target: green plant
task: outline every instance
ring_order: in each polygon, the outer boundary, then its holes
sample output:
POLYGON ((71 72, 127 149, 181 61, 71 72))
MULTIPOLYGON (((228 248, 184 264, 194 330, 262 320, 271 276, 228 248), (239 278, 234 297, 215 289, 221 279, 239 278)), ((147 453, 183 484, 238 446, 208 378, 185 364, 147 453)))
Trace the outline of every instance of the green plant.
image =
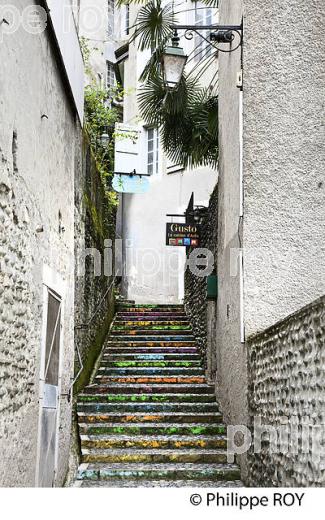
MULTIPOLYGON (((124 94, 119 85, 111 89, 105 89, 98 85, 95 80, 89 63, 91 54, 86 38, 81 38, 80 43, 85 64, 86 73, 90 82, 85 88, 85 128, 89 137, 92 154, 96 162, 97 169, 100 176, 102 185, 104 189, 107 203, 107 215, 109 220, 111 220, 118 204, 117 194, 111 188, 114 166, 115 123, 121 120, 121 111, 116 102, 120 101, 124 94), (102 138, 104 133, 106 137, 105 141, 102 138)), ((90 213, 95 228, 100 236, 102 232, 102 222, 99 221, 90 202, 89 198, 85 197, 85 203, 90 213)))
MULTIPOLYGON (((140 77, 143 85, 139 93, 139 106, 141 114, 146 123, 159 127, 162 140, 162 144, 167 155, 172 161, 191 167, 202 165, 216 166, 218 158, 218 97, 215 89, 208 87, 203 87, 200 83, 200 78, 204 72, 215 63, 216 52, 207 57, 197 69, 183 75, 182 79, 177 89, 171 91, 167 89, 162 78, 161 59, 163 53, 173 32, 172 25, 177 22, 177 14, 174 10, 172 2, 162 4, 162 0, 133 0, 133 3, 143 3, 139 10, 130 41, 137 41, 139 50, 155 48, 140 77)), ((203 0, 205 4, 215 8, 218 4, 217 0, 203 0)), ((121 5, 125 1, 120 0, 121 5)))

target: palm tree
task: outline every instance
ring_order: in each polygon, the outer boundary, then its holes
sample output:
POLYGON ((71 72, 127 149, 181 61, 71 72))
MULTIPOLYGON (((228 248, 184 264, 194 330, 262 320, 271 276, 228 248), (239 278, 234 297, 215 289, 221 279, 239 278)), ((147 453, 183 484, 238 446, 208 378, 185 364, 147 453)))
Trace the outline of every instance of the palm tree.
MULTIPOLYGON (((162 5, 162 0, 131 0, 131 2, 144 4, 140 7, 129 42, 137 41, 139 51, 155 48, 139 79, 143 84, 139 93, 139 106, 141 115, 147 124, 156 126, 160 131, 163 147, 168 157, 176 164, 182 164, 186 167, 193 167, 201 165, 209 165, 215 167, 218 159, 218 98, 216 89, 213 83, 216 77, 215 73, 212 83, 207 87, 203 87, 200 83, 200 78, 205 70, 215 61, 216 51, 202 60, 199 67, 187 73, 183 73, 180 83, 176 89, 169 90, 164 83, 161 68, 161 58, 168 43, 173 34, 173 26, 177 21, 177 14, 172 1, 162 5)), ((213 7, 217 6, 218 0, 202 0, 205 4, 213 7)), ((127 0, 118 0, 119 4, 131 3, 127 0)))

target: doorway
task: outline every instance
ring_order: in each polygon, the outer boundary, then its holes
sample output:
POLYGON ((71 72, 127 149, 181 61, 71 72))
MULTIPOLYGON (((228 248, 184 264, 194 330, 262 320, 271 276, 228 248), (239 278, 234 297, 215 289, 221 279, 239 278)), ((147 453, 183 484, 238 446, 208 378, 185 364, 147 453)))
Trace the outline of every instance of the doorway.
POLYGON ((56 284, 53 278, 53 274, 48 268, 44 271, 52 276, 48 277, 44 276, 43 287, 43 326, 41 352, 40 383, 40 400, 38 446, 38 452, 36 472, 36 487, 54 487, 57 473, 58 442, 60 400, 61 367, 62 347, 62 339, 63 295, 62 284, 56 284))

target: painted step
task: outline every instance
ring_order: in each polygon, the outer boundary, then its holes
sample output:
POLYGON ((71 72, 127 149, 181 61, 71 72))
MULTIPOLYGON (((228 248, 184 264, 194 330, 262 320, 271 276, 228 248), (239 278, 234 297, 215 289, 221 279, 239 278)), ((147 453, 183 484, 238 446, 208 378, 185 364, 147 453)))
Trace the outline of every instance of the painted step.
POLYGON ((159 305, 148 305, 142 304, 144 305, 138 304, 139 305, 126 304, 118 305, 118 309, 141 312, 152 311, 158 311, 162 310, 162 311, 166 310, 174 312, 175 311, 183 311, 184 313, 184 305, 174 305, 170 304, 170 305, 161 303, 163 304, 159 305))
POLYGON ((78 397, 78 403, 109 403, 107 402, 116 403, 149 403, 164 402, 203 403, 216 403, 214 394, 184 394, 180 393, 160 394, 150 394, 144 395, 134 394, 136 395, 128 394, 102 394, 80 394, 78 397))
POLYGON ((190 354, 186 353, 184 354, 179 354, 178 352, 169 354, 170 353, 164 354, 146 354, 148 353, 142 354, 110 354, 112 353, 104 353, 102 358, 102 362, 109 361, 172 361, 199 361, 201 364, 201 356, 198 354, 190 354))
POLYGON ((144 376, 146 375, 138 376, 122 376, 114 375, 110 376, 104 375, 98 375, 94 378, 99 385, 108 384, 112 384, 116 383, 119 384, 123 383, 132 384, 138 383, 139 384, 167 384, 178 384, 182 383, 189 384, 197 383, 200 384, 204 384, 205 380, 205 376, 165 376, 165 377, 157 375, 158 376, 144 376))
POLYGON ((99 488, 108 488, 112 487, 117 488, 170 488, 168 487, 177 488, 208 488, 212 489, 227 488, 238 488, 243 487, 243 483, 239 480, 227 481, 215 481, 217 480, 212 481, 206 480, 207 481, 191 480, 176 480, 172 481, 168 480, 151 480, 147 481, 143 480, 140 481, 136 480, 121 480, 115 479, 113 480, 106 480, 102 481, 96 480, 95 481, 89 480, 78 480, 74 483, 74 487, 90 488, 94 487, 99 488))
POLYGON ((172 340, 168 341, 159 341, 155 339, 150 341, 146 341, 142 340, 138 341, 134 341, 134 339, 130 341, 125 340, 121 342, 117 342, 115 338, 110 339, 112 340, 106 342, 107 347, 118 347, 119 345, 125 347, 157 347, 191 347, 196 346, 196 342, 194 340, 190 341, 189 340, 179 341, 172 340))
POLYGON ((170 333, 178 333, 180 330, 182 334, 188 333, 192 333, 192 329, 190 325, 187 325, 186 322, 182 325, 162 324, 155 324, 144 326, 141 325, 141 322, 126 322, 129 324, 122 325, 120 321, 118 325, 114 325, 111 331, 114 334, 120 331, 130 331, 130 333, 136 333, 143 334, 141 333, 147 334, 149 330, 149 334, 161 333, 161 331, 167 331, 170 333))
POLYGON ((226 426, 222 423, 176 423, 172 424, 150 423, 152 424, 144 423, 126 423, 122 424, 110 423, 87 423, 79 422, 78 426, 79 430, 82 435, 112 435, 141 436, 151 435, 155 437, 158 436, 174 435, 181 436, 212 436, 225 435, 227 431, 226 426))
POLYGON ((186 327, 191 327, 190 322, 182 317, 170 318, 166 316, 162 316, 160 319, 158 316, 154 316, 151 320, 146 317, 140 316, 134 316, 129 319, 127 317, 125 318, 117 317, 113 324, 118 326, 139 327, 146 327, 152 325, 162 325, 186 327))
POLYGON ((82 449, 82 461, 92 463, 100 462, 101 463, 142 463, 165 464, 171 463, 178 464, 196 463, 197 464, 227 464, 227 454, 226 450, 189 450, 191 449, 183 450, 178 449, 174 450, 143 449, 139 450, 129 449, 120 449, 116 450, 112 449, 103 450, 99 449, 82 449))
POLYGON ((140 384, 109 384, 103 385, 93 384, 89 385, 84 389, 83 393, 88 395, 99 394, 141 394, 139 395, 176 393, 177 394, 181 393, 186 394, 208 394, 214 395, 214 386, 205 384, 186 384, 182 383, 180 384, 171 384, 167 385, 155 384, 148 385, 140 384))
POLYGON ((151 367, 153 366, 145 367, 116 367, 111 368, 103 366, 99 368, 97 372, 98 376, 112 376, 116 375, 137 376, 153 376, 157 375, 158 376, 163 377, 167 375, 178 376, 203 376, 204 372, 203 368, 199 367, 190 368, 176 367, 151 367))
POLYGON ((142 346, 130 347, 126 347, 122 345, 118 345, 118 346, 106 348, 103 353, 103 355, 118 354, 198 354, 198 350, 196 346, 190 347, 170 347, 172 346, 164 347, 146 347, 142 346))
POLYGON ((120 303, 117 304, 119 305, 128 306, 132 306, 138 308, 140 307, 149 308, 163 307, 164 308, 169 307, 175 309, 181 308, 184 309, 184 304, 178 303, 179 304, 165 303, 166 304, 160 303, 139 303, 137 304, 133 301, 124 301, 120 303))
POLYGON ((164 361, 157 361, 153 360, 143 361, 134 361, 126 360, 122 361, 120 360, 106 361, 102 360, 101 367, 114 368, 160 368, 201 368, 201 361, 164 361))
POLYGON ((134 423, 138 422, 149 423, 191 423, 196 422, 201 423, 205 423, 214 422, 212 423, 222 422, 222 417, 220 413, 189 413, 180 412, 158 413, 145 413, 137 412, 130 414, 109 412, 97 413, 77 412, 78 418, 80 422, 93 423, 109 422, 118 423, 134 423))
POLYGON ((123 311, 117 313, 115 318, 117 321, 122 320, 127 320, 131 318, 140 318, 145 321, 150 320, 150 317, 157 318, 167 318, 170 320, 174 320, 181 317, 185 321, 189 321, 185 312, 182 311, 174 312, 167 311, 161 312, 150 311, 146 312, 135 312, 123 311))
POLYGON ((115 336, 120 337, 128 336, 135 337, 143 337, 170 336, 174 337, 177 336, 186 337, 191 336, 194 338, 193 334, 191 330, 181 330, 181 328, 176 330, 166 328, 165 330, 149 330, 137 329, 133 330, 128 328, 122 329, 115 329, 115 328, 111 330, 111 336, 115 338, 115 336))
POLYGON ((121 335, 117 335, 111 336, 111 342, 124 342, 122 343, 130 342, 139 342, 143 343, 144 342, 148 343, 149 342, 173 342, 171 343, 180 342, 186 342, 190 341, 195 343, 195 339, 192 334, 183 336, 178 334, 172 335, 164 334, 156 335, 152 335, 148 334, 143 336, 125 334, 121 335))
POLYGON ((138 437, 122 435, 113 435, 109 436, 105 435, 81 435, 81 442, 82 448, 113 449, 165 449, 169 450, 180 449, 182 450, 187 449, 225 449, 227 446, 227 438, 224 434, 215 437, 209 436, 174 436, 170 435, 160 436, 146 436, 138 437))
POLYGON ((144 402, 136 403, 133 402, 119 403, 78 402, 77 406, 77 410, 81 412, 97 414, 118 412, 119 413, 125 412, 126 415, 136 413, 134 412, 147 413, 172 413, 176 412, 181 413, 190 413, 194 414, 199 413, 218 412, 218 407, 216 403, 208 403, 168 402, 160 402, 148 403, 144 402))
POLYGON ((188 463, 183 466, 180 464, 137 464, 113 463, 107 466, 103 464, 98 463, 94 464, 83 465, 79 468, 78 479, 98 480, 113 479, 161 480, 231 480, 236 480, 240 479, 240 472, 238 466, 231 464, 192 464, 188 463))

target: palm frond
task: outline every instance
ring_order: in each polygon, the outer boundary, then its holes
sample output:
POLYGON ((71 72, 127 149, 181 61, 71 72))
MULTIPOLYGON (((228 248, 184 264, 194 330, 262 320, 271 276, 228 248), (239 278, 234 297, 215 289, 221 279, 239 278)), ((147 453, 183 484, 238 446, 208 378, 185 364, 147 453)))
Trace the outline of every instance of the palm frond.
POLYGON ((153 47, 159 47, 166 39, 170 38, 173 32, 171 27, 175 22, 175 17, 173 13, 173 3, 167 3, 163 8, 161 0, 150 0, 139 10, 135 24, 135 30, 130 39, 130 43, 139 38, 138 46, 139 50, 151 49, 153 47))
POLYGON ((173 90, 166 90, 162 77, 157 75, 150 78, 140 91, 138 96, 140 112, 147 124, 157 126, 160 130, 162 144, 167 156, 175 163, 182 163, 186 166, 191 167, 202 165, 216 166, 218 155, 218 100, 216 96, 212 96, 209 89, 201 87, 198 82, 184 75, 177 89, 173 90))

